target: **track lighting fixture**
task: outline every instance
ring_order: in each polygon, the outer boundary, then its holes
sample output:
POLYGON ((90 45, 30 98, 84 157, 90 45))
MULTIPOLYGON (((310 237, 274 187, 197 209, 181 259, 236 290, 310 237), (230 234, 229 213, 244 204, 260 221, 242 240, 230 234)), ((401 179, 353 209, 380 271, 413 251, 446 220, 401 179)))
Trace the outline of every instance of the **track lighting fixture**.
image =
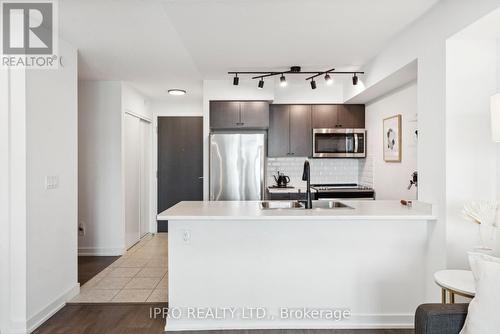
POLYGON ((358 83, 358 78, 355 72, 352 78, 352 83, 353 85, 357 85, 358 83))
POLYGON ((287 86, 287 82, 285 76, 282 74, 280 78, 280 86, 283 87, 287 86))
POLYGON ((333 80, 328 73, 327 73, 324 78, 327 85, 331 85, 333 84, 333 80))
POLYGON ((287 71, 249 71, 227 72, 231 75, 235 75, 233 79, 233 85, 239 85, 239 79, 238 75, 255 75, 251 78, 258 80, 258 88, 261 89, 264 87, 264 78, 276 76, 280 76, 280 86, 285 87, 287 82, 284 74, 291 75, 311 75, 304 80, 311 80, 310 84, 312 89, 317 89, 315 78, 323 75, 327 85, 333 85, 333 76, 343 74, 353 75, 352 80, 353 85, 357 85, 359 80, 357 74, 364 74, 364 72, 358 71, 335 71, 335 67, 324 71, 301 71, 301 66, 293 66, 287 71))

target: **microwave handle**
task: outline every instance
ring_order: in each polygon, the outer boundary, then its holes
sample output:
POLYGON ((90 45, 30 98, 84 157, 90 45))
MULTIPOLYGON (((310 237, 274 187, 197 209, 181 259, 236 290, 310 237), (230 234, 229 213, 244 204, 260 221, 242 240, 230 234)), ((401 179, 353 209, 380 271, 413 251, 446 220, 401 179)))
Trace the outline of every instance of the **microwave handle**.
POLYGON ((354 134, 354 153, 358 153, 358 134, 354 134))

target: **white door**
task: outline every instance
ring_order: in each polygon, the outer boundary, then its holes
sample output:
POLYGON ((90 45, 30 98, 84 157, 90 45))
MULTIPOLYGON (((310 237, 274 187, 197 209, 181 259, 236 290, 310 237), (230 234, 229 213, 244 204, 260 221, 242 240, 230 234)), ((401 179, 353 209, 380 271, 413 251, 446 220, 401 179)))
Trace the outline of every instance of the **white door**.
POLYGON ((131 115, 126 113, 124 117, 124 148, 125 204, 125 239, 126 247, 129 248, 139 241, 140 237, 140 231, 141 211, 140 206, 141 180, 140 176, 141 170, 141 141, 141 126, 140 119, 131 115))
POLYGON ((140 205, 141 211, 140 234, 141 237, 150 231, 150 197, 151 157, 152 146, 151 135, 151 123, 144 120, 140 120, 141 137, 142 141, 141 146, 142 151, 141 154, 141 174, 140 172, 141 180, 140 205))

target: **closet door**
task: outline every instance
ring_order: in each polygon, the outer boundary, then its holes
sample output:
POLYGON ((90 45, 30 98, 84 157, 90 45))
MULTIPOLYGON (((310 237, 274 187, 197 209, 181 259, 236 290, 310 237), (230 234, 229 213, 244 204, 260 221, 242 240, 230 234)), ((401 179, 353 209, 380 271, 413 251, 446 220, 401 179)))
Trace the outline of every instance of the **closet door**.
POLYGON ((152 146, 151 131, 151 123, 142 119, 140 120, 141 140, 142 140, 141 147, 142 148, 140 165, 141 163, 140 179, 141 177, 140 207, 141 211, 140 232, 141 237, 148 233, 150 229, 150 195, 151 173, 151 151, 152 146))
POLYGON ((140 237, 140 231, 141 211, 140 206, 141 182, 140 178, 141 170, 141 126, 140 119, 136 117, 126 113, 124 117, 124 172, 125 194, 125 240, 126 248, 129 248, 139 241, 140 237))

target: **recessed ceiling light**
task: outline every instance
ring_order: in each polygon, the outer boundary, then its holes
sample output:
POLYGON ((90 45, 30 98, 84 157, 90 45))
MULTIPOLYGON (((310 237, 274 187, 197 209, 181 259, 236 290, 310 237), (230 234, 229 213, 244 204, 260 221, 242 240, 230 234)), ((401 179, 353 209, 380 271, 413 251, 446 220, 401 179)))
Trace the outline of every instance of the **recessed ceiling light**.
POLYGON ((181 96, 179 95, 184 95, 186 94, 186 90, 178 89, 169 89, 168 92, 170 95, 181 96))

